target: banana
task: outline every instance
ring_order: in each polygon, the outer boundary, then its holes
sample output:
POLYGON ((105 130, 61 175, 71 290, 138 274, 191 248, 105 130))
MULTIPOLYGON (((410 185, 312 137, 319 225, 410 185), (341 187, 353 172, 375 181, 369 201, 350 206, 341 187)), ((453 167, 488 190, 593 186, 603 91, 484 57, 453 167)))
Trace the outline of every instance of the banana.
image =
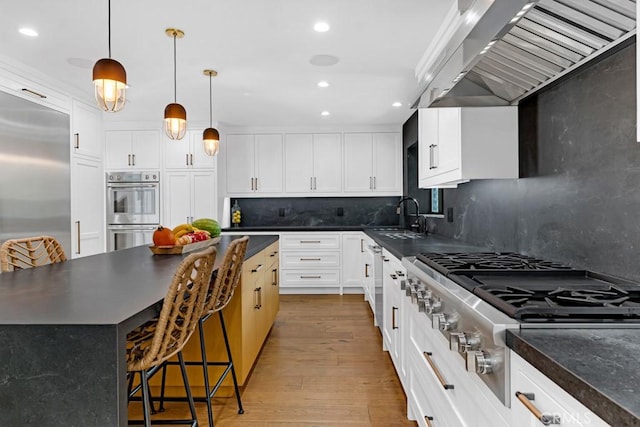
POLYGON ((186 234, 190 233, 191 232, 187 229, 182 229, 175 233, 174 234, 174 238, 177 239, 181 237, 186 234))
POLYGON ((175 237, 181 230, 193 231, 193 226, 192 226, 189 224, 184 223, 175 227, 172 231, 175 237))

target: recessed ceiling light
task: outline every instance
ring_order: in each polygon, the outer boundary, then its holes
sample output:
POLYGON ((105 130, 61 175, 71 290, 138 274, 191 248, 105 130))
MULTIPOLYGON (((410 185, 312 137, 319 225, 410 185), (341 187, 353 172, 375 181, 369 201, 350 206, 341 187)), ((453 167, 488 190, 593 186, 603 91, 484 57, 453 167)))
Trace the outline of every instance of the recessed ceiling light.
POLYGON ((330 114, 330 112, 328 111, 322 111, 321 114, 323 116, 329 116, 330 114))
POLYGON ((325 32, 329 31, 330 27, 328 23, 324 22, 317 22, 313 27, 316 32, 325 32))
POLYGON ((317 83, 317 86, 323 88, 325 88, 329 86, 329 83, 325 81, 321 81, 317 83))
POLYGON ((19 29, 19 32, 24 35, 30 37, 36 37, 38 36, 38 32, 35 30, 31 28, 25 27, 19 29))
POLYGON ((318 66, 331 66, 336 64, 339 62, 339 58, 333 55, 325 54, 319 54, 311 57, 309 62, 313 65, 318 66))
POLYGON ((394 102, 392 105, 392 106, 397 108, 402 106, 402 103, 400 102, 394 102))

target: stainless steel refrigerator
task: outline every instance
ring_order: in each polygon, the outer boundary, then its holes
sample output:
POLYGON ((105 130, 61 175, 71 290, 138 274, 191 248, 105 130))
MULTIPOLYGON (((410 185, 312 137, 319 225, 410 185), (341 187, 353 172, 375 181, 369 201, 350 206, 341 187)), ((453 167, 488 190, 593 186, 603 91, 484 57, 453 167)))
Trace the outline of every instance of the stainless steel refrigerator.
POLYGON ((71 257, 70 184, 70 122, 69 115, 0 91, 0 243, 6 239, 42 235, 52 235, 63 245, 67 258, 71 257))

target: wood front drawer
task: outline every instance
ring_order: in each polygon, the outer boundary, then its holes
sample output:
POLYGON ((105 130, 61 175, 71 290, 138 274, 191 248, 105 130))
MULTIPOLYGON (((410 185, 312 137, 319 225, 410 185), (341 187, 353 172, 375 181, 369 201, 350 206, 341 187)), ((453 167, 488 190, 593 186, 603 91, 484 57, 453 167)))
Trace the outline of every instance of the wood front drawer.
POLYGON ((340 267, 340 252, 336 251, 325 251, 321 252, 315 251, 313 252, 283 252, 281 255, 281 260, 282 268, 323 268, 340 267))
POLYGON ((297 286, 320 287, 332 287, 339 286, 340 282, 340 273, 338 269, 324 270, 320 271, 295 269, 297 270, 281 270, 281 274, 280 281, 281 287, 293 287, 297 286))

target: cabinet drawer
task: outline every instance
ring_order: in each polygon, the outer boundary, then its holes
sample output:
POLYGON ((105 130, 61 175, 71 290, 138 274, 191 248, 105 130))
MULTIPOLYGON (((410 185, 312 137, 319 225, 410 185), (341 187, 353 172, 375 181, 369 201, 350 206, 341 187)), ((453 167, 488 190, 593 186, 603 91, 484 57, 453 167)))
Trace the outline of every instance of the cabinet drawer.
POLYGON ((282 263, 282 268, 309 268, 340 267, 340 253, 336 251, 326 252, 312 251, 314 252, 286 252, 282 253, 281 261, 282 263))
POLYGON ((298 270, 281 270, 281 287, 303 286, 316 287, 335 287, 340 285, 340 275, 338 269, 317 271, 296 269, 298 270))
POLYGON ((557 417, 558 423, 551 425, 572 427, 589 426, 608 426, 605 422, 543 374, 515 353, 511 352, 512 367, 511 386, 512 394, 511 398, 512 414, 512 422, 516 420, 524 425, 539 426, 543 425, 514 393, 518 392, 528 394, 528 398, 531 404, 544 415, 550 417, 557 417))
POLYGON ((291 249, 340 249, 340 234, 308 233, 305 234, 282 234, 280 240, 280 247, 282 250, 291 249))

